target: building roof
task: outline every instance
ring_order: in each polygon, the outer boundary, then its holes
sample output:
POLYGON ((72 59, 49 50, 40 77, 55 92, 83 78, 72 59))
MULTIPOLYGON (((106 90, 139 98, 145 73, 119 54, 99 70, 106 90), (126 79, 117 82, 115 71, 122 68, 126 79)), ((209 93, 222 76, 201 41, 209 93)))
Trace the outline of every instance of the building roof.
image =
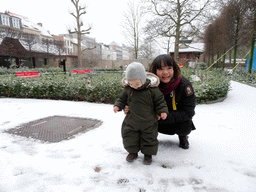
MULTIPOLYGON (((12 47, 13 56, 17 56, 18 52, 19 53, 22 55, 27 54, 25 53, 30 52, 29 45, 23 40, 19 39, 15 39, 6 37, 7 38, 2 39, 0 43, 0 55, 8 55, 8 51, 10 46, 12 47)), ((57 55, 66 55, 66 53, 62 50, 58 48, 58 46, 51 44, 49 46, 48 53, 47 50, 47 45, 40 43, 37 42, 31 46, 31 52, 35 53, 39 53, 57 55)))
MULTIPOLYGON (((47 46, 46 44, 41 44, 43 43, 36 42, 36 43, 32 45, 31 50, 31 51, 41 53, 47 53, 47 46)), ((48 45, 49 46, 48 51, 49 54, 57 55, 61 54, 59 55, 66 55, 66 53, 55 45, 51 44, 48 45)), ((25 41, 21 40, 19 40, 19 41, 24 48, 28 51, 29 51, 29 46, 25 41)))
POLYGON ((22 23, 22 27, 38 31, 44 36, 48 37, 52 37, 52 36, 49 32, 39 25, 34 23, 27 17, 16 14, 15 13, 7 12, 8 15, 13 16, 20 18, 22 23))
MULTIPOLYGON (((204 52, 204 43, 191 43, 189 44, 181 44, 179 47, 179 53, 194 52, 204 52)), ((170 51, 170 53, 174 53, 174 44, 175 43, 171 44, 170 51)))
MULTIPOLYGON (((46 30, 41 26, 37 24, 34 24, 29 18, 7 11, 3 14, 8 14, 9 16, 16 17, 20 19, 21 19, 23 29, 24 28, 25 28, 33 30, 38 32, 43 36, 52 38, 53 36, 46 30)), ((55 55, 60 55, 58 54, 65 55, 67 54, 61 50, 60 49, 59 47, 53 44, 49 44, 48 51, 47 50, 47 45, 44 44, 40 42, 35 42, 31 47, 31 51, 37 53, 47 53, 55 55)), ((30 51, 29 48, 28 44, 24 40, 20 39, 15 39, 22 45, 26 51, 30 51)), ((4 35, 3 38, 0 38, 0 47, 4 39, 4 35)), ((17 42, 16 45, 18 44, 17 42)))

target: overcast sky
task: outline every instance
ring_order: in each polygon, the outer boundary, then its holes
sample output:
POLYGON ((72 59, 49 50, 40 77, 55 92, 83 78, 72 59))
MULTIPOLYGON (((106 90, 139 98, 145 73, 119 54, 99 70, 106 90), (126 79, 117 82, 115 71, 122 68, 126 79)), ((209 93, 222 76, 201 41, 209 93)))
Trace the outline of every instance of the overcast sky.
MULTIPOLYGON (((69 14, 70 10, 74 10, 74 6, 71 2, 71 0, 6 0, 1 2, 1 7, 0 12, 4 12, 7 10, 14 13, 24 16, 28 17, 33 23, 37 23, 41 22, 46 30, 49 30, 51 34, 57 35, 67 33, 67 28, 70 26, 74 26, 75 21, 74 17, 69 14)), ((83 29, 87 29, 87 24, 92 24, 93 29, 91 31, 90 37, 96 38, 96 42, 101 42, 109 45, 112 41, 116 41, 118 43, 125 43, 125 39, 122 33, 123 28, 121 27, 121 23, 124 18, 123 13, 127 8, 127 4, 128 0, 80 0, 81 5, 86 5, 87 9, 87 14, 83 15, 84 26, 83 29)))

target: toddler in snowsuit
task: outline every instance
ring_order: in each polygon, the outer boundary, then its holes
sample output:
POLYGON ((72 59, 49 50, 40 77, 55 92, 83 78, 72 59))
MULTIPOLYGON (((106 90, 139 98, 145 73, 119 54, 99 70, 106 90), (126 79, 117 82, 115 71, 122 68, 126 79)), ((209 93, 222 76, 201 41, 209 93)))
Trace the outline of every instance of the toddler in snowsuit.
POLYGON ((129 153, 126 159, 129 163, 133 161, 138 157, 138 152, 141 151, 144 155, 144 164, 151 164, 152 160, 152 155, 156 155, 158 150, 158 142, 157 138, 158 132, 158 118, 166 119, 168 111, 168 108, 163 95, 158 87, 159 83, 159 80, 157 76, 151 73, 147 74, 143 65, 134 61, 133 63, 129 64, 126 70, 126 77, 122 81, 124 86, 124 90, 120 96, 116 101, 114 105, 114 112, 120 111, 124 109, 125 105, 128 105, 130 109, 123 122, 122 127, 122 133, 123 143, 124 147, 129 153))

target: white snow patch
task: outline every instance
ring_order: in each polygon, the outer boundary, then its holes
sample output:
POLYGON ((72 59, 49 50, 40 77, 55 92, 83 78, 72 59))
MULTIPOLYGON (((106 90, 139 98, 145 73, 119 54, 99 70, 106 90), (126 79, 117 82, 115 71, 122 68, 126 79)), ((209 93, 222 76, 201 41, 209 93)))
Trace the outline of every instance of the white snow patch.
POLYGON ((153 157, 153 162, 150 166, 143 165, 143 155, 139 153, 139 157, 133 164, 125 161, 127 154, 122 144, 121 131, 121 126, 124 116, 122 112, 114 114, 112 105, 83 102, 25 99, 0 98, 0 105, 0 192, 25 192, 29 191, 52 192, 60 191, 65 192, 73 191, 100 192, 104 191, 137 192, 142 191, 151 192, 155 191, 160 192, 170 191, 174 192, 184 191, 188 192, 192 191, 245 192, 254 192, 256 187, 256 155, 255 151, 256 141, 255 136, 256 132, 255 125, 256 104, 255 100, 256 92, 255 88, 231 81, 232 88, 223 102, 205 105, 197 105, 194 123, 197 129, 189 135, 190 149, 186 150, 178 148, 178 137, 159 134, 159 153, 153 157), (73 139, 50 144, 5 133, 3 131, 27 122, 53 115, 60 115, 98 119, 104 121, 101 126, 83 134, 79 134, 73 139), (94 172, 96 167, 100 168, 100 172, 94 172))

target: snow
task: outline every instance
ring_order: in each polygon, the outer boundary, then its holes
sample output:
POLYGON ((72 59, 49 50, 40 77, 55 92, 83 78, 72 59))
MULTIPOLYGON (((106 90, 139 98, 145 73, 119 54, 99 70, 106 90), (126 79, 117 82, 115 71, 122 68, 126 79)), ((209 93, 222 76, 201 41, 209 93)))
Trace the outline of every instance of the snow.
MULTIPOLYGON (((34 23, 28 18, 24 16, 19 15, 15 13, 8 12, 7 14, 11 16, 14 16, 20 18, 22 23, 22 27, 26 29, 34 31, 35 33, 39 33, 41 34, 43 38, 48 38, 52 39, 53 37, 49 32, 39 25, 34 23)), ((39 42, 34 43, 36 44, 32 44, 32 49, 31 51, 45 53, 47 53, 47 45, 44 44, 39 42)), ((50 43, 48 44, 49 48, 48 52, 55 55, 65 55, 65 51, 64 53, 61 49, 61 53, 59 53, 60 48, 57 46, 50 43)), ((28 51, 30 51, 29 48, 28 44, 24 41, 21 39, 19 39, 19 41, 24 48, 28 51)), ((4 38, 0 38, 0 44, 2 43, 3 39, 4 38)), ((35 41, 37 41, 36 39, 35 41)))
MULTIPOLYGON (((191 44, 186 44, 185 47, 182 47, 182 45, 179 49, 179 52, 203 52, 204 50, 204 43, 189 43, 191 44)), ((171 44, 170 48, 170 52, 172 53, 174 52, 175 44, 173 44, 175 43, 171 44)))
POLYGON ((7 14, 11 16, 14 16, 20 18, 22 23, 22 26, 25 28, 31 29, 35 31, 40 31, 40 33, 44 36, 48 37, 52 37, 49 32, 39 25, 34 23, 27 17, 19 15, 15 13, 8 12, 7 14))
POLYGON ((126 162, 127 153, 123 147, 120 129, 124 116, 122 112, 115 114, 112 105, 106 104, 98 104, 86 102, 63 101, 28 99, 0 98, 0 191, 5 192, 54 192, 58 191, 65 192, 73 191, 100 192, 104 191, 123 192, 137 192, 141 191, 152 192, 161 192, 170 191, 175 192, 184 191, 188 192, 193 191, 202 192, 206 191, 217 192, 255 192, 256 184, 256 155, 255 150, 256 142, 255 138, 256 110, 256 88, 232 81, 230 90, 226 99, 222 102, 211 104, 197 105, 194 123, 197 129, 189 135, 190 148, 186 150, 179 148, 177 135, 171 136, 159 134, 159 150, 157 155, 153 157, 152 165, 143 165, 143 154, 139 153, 139 158, 132 163, 126 162), (53 115, 60 115, 98 119, 104 121, 101 126, 83 134, 78 134, 75 138, 57 143, 44 143, 39 141, 5 133, 3 131, 30 121, 53 115))
MULTIPOLYGON (((45 53, 47 53, 47 45, 39 42, 34 43, 36 44, 31 44, 31 51, 45 53)), ((65 55, 66 53, 56 45, 52 44, 49 43, 48 46, 49 46, 48 51, 48 53, 56 55, 65 55)), ((24 48, 28 51, 30 51, 28 43, 26 43, 26 41, 20 39, 19 41, 24 48)))
POLYGON ((196 75, 192 75, 190 76, 192 80, 192 81, 197 82, 197 81, 201 81, 200 77, 199 77, 196 75))

